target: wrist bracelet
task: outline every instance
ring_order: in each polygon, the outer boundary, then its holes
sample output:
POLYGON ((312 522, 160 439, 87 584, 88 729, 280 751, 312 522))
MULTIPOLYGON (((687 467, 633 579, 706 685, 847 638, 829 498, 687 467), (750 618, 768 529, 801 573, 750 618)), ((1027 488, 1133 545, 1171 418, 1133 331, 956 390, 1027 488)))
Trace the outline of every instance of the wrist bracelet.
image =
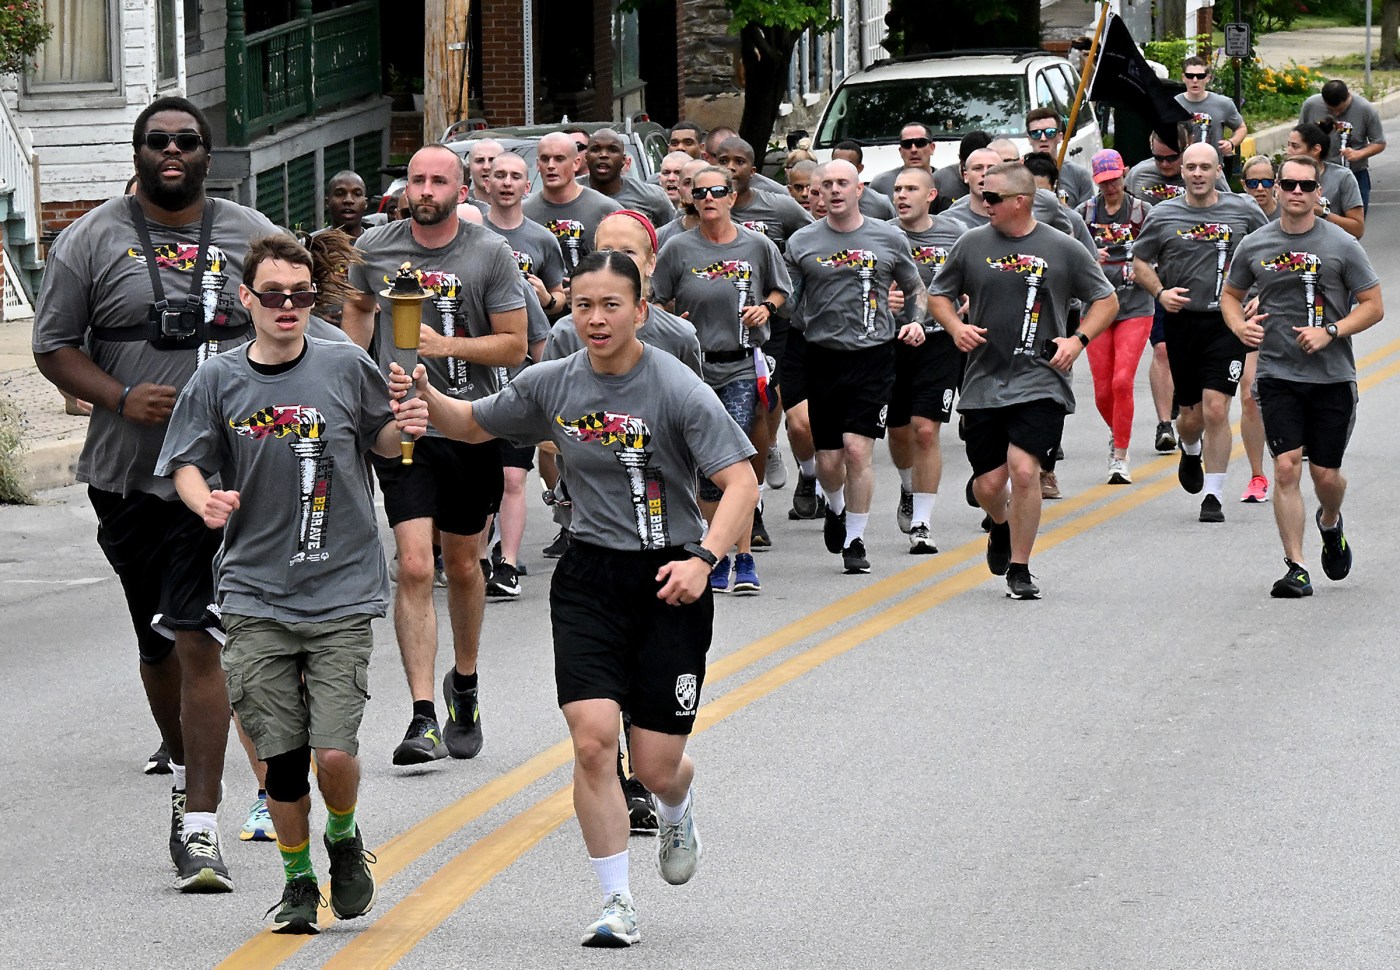
POLYGON ((119 417, 124 415, 124 408, 128 397, 132 389, 131 385, 125 386, 115 410, 115 412, 119 417))

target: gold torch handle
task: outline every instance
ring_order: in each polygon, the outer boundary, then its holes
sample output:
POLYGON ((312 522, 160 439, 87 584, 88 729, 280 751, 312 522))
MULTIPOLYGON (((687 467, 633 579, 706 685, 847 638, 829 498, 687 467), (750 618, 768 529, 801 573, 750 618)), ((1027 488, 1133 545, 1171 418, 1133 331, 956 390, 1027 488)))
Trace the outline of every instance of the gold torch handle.
MULTIPOLYGON (((419 359, 420 333, 423 299, 395 299, 390 302, 394 344, 393 359, 407 374, 412 375, 419 359)), ((414 439, 412 435, 401 432, 401 460, 403 465, 411 465, 413 461, 414 439)), ((411 399, 416 393, 411 385, 403 401, 411 399)))

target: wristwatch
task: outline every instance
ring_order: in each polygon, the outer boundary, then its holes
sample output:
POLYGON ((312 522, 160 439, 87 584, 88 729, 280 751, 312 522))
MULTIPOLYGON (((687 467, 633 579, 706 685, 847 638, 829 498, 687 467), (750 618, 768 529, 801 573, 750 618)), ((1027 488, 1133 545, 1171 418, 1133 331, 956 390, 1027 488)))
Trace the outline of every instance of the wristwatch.
POLYGON ((1338 325, 1334 323, 1328 323, 1324 328, 1329 337, 1335 339, 1339 337, 1338 325))
POLYGON ((1085 348, 1090 344, 1090 338, 1080 330, 1076 330, 1072 335, 1078 339, 1085 348))
POLYGON ((770 301, 764 300, 759 305, 766 309, 771 317, 777 314, 778 308, 770 301))
POLYGON ((718 563, 718 558, 715 554, 696 542, 692 542, 683 544, 682 549, 691 556, 700 559, 706 563, 710 568, 714 568, 718 563))
POLYGON ((550 301, 542 308, 546 311, 552 311, 556 305, 558 301, 556 296, 552 293, 550 293, 550 301))

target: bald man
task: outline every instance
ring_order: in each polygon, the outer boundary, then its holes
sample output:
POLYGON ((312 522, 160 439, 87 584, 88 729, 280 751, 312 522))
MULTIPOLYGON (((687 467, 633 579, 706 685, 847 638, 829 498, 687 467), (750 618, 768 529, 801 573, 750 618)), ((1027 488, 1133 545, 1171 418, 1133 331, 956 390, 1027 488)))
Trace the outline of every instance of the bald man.
MULTIPOLYGON (((719 160, 720 146, 726 139, 738 137, 738 131, 724 125, 711 130, 705 137, 705 149, 701 156, 712 164, 723 166, 719 160)), ((781 193, 785 191, 784 186, 761 173, 756 163, 754 173, 751 179, 751 187, 758 191, 772 193, 781 193)))
POLYGON ((472 202, 480 211, 485 212, 489 203, 489 196, 487 190, 487 178, 493 162, 505 150, 498 141, 489 138, 478 141, 473 144, 467 159, 468 189, 467 201, 472 202))
POLYGON ((656 228, 674 219, 674 207, 664 190, 623 175, 628 158, 625 144, 621 136, 611 129, 604 128, 596 131, 590 136, 585 156, 588 172, 584 184, 612 200, 621 208, 639 211, 646 214, 656 228))
POLYGON ((541 138, 537 148, 537 168, 541 176, 541 192, 527 198, 522 207, 525 217, 549 229, 559 241, 565 258, 566 272, 571 273, 583 256, 591 251, 594 234, 603 217, 624 207, 596 190, 578 183, 574 177, 579 154, 575 136, 556 131, 541 138))
POLYGON ((694 179, 697 173, 710 165, 703 159, 690 159, 681 168, 678 190, 679 206, 677 216, 673 221, 658 229, 658 252, 670 238, 695 228, 699 225, 699 216, 692 196, 694 179))
POLYGON ((812 217, 783 190, 778 194, 759 191, 753 186, 755 154, 751 145, 737 136, 724 140, 719 147, 719 165, 727 169, 733 181, 736 195, 730 215, 734 222, 765 235, 783 251, 787 240, 794 232, 811 223, 812 217))
POLYGON ((680 176, 683 166, 688 162, 693 160, 691 155, 683 151, 672 151, 663 158, 657 177, 657 183, 666 194, 673 207, 679 209, 681 202, 679 196, 680 176))

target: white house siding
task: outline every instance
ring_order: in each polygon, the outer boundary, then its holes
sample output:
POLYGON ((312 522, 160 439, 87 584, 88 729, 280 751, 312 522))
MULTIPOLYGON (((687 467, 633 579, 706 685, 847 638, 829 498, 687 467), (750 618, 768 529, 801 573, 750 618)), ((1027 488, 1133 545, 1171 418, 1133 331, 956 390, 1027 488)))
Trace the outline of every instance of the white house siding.
POLYGON ((206 111, 225 102, 225 67, 224 47, 227 30, 227 15, 224 0, 203 0, 200 27, 202 50, 197 52, 186 52, 185 65, 187 98, 206 111))

